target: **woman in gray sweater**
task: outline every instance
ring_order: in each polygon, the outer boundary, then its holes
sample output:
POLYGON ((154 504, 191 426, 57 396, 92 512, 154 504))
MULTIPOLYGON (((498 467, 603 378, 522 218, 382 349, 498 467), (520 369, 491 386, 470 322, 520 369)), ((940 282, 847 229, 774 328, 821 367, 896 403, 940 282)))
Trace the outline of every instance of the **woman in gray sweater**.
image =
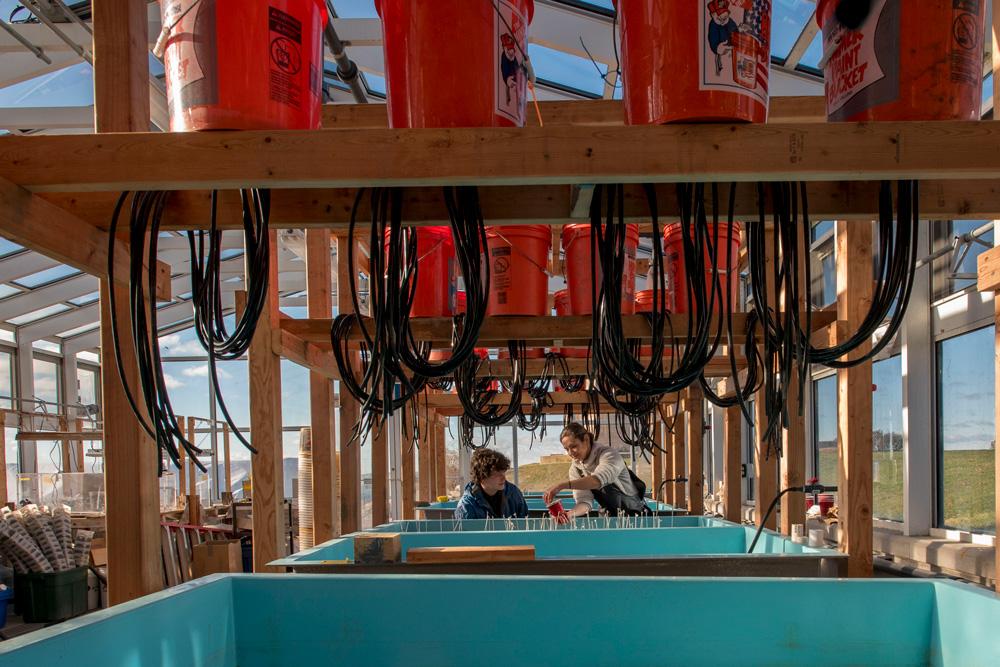
POLYGON ((593 435, 580 424, 575 422, 566 426, 560 434, 560 440, 566 452, 573 459, 568 472, 568 481, 559 483, 546 490, 543 495, 544 502, 549 503, 563 490, 572 490, 576 505, 556 519, 561 523, 568 523, 573 517, 584 516, 593 508, 593 501, 597 500, 603 512, 613 516, 624 515, 631 516, 650 513, 644 499, 645 485, 626 465, 620 454, 606 445, 595 443, 593 435))

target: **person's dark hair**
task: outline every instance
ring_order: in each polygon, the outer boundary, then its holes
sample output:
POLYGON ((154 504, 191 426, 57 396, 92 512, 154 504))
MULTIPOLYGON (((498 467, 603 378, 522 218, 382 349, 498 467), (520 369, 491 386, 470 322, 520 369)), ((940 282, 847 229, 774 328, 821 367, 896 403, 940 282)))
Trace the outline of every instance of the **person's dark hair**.
POLYGON ((594 443, 594 437, 584 426, 577 422, 570 422, 561 432, 559 437, 560 443, 564 438, 569 437, 582 441, 588 441, 592 447, 594 443))
POLYGON ((510 460, 503 454, 495 450, 485 448, 476 450, 471 457, 471 475, 474 481, 478 483, 487 478, 500 471, 508 471, 511 465, 510 460))

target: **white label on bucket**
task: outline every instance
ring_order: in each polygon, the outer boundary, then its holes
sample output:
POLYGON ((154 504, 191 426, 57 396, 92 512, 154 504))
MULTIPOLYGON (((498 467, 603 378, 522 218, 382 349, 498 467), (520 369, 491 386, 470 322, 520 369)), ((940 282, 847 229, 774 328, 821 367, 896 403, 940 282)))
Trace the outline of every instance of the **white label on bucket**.
POLYGON ((844 121, 858 113, 898 99, 899 73, 899 0, 875 0, 868 19, 858 31, 848 31, 836 20, 827 21, 823 29, 823 53, 829 53, 837 39, 841 40, 824 70, 827 113, 829 121, 844 121))
POLYGON ((767 106, 769 86, 771 16, 771 0, 702 0, 703 8, 699 15, 699 31, 702 47, 699 51, 700 91, 723 91, 752 97, 767 106))
POLYGON ((165 25, 173 25, 164 55, 164 65, 168 82, 168 106, 172 115, 197 107, 218 104, 218 65, 216 31, 216 3, 198 3, 192 8, 196 0, 168 0, 162 4, 162 19, 165 25))
POLYGON ((526 107, 526 79, 522 67, 523 53, 527 48, 527 23, 525 17, 511 4, 502 0, 498 0, 494 13, 495 87, 495 109, 497 114, 506 118, 517 125, 523 125, 526 107))
POLYGON ((302 24, 299 19, 274 7, 268 6, 268 14, 271 64, 269 74, 269 100, 298 109, 302 109, 302 97, 303 93, 300 73, 302 69, 302 24))

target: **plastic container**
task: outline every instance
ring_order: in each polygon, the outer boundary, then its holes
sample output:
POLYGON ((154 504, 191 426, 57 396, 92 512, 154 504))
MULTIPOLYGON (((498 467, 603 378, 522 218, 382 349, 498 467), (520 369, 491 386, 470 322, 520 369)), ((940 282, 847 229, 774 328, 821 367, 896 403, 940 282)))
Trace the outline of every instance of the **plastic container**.
POLYGON ((566 510, 565 510, 561 500, 557 499, 547 504, 547 508, 552 517, 557 517, 563 514, 566 514, 566 510))
POLYGON ((298 463, 298 510, 299 550, 305 550, 315 546, 314 535, 313 467, 312 462, 311 435, 311 427, 300 428, 300 445, 298 463))
POLYGON ((514 315, 539 316, 546 315, 548 311, 548 280, 547 267, 552 236, 551 227, 544 225, 508 225, 485 227, 491 280, 487 316, 514 315))
MULTIPOLYGON (((594 288, 591 258, 591 235, 590 224, 578 223, 564 226, 561 239, 565 257, 567 287, 569 296, 570 315, 592 315, 592 292, 594 288)), ((626 257, 622 289, 622 314, 634 314, 635 272, 635 259, 639 238, 638 224, 628 224, 626 232, 626 257)), ((599 264, 595 269, 600 281, 601 271, 599 264)))
POLYGON ((533 0, 504 0, 498 3, 484 0, 376 0, 375 5, 382 22, 382 28, 389 121, 391 128, 469 127, 523 126, 528 95, 525 78, 520 68, 528 43, 527 31, 533 15, 533 0))
MULTIPOLYGON (((411 317, 439 317, 452 316, 457 306, 457 262, 450 228, 445 226, 413 228, 417 234, 418 270, 416 291, 410 313, 411 317)), ((387 254, 390 234, 387 229, 385 245, 387 254)))
POLYGON ((766 122, 769 98, 771 0, 710 0, 680 2, 676 0, 617 0, 618 10, 625 124, 635 125, 680 122, 726 122, 733 121, 766 122))
MULTIPOLYGON (((715 298, 713 312, 723 312, 723 305, 728 298, 732 310, 736 310, 739 291, 739 266, 740 224, 734 222, 731 227, 728 223, 719 223, 717 259, 717 270, 720 274, 720 284, 723 299, 715 298), (731 257, 731 270, 726 281, 725 276, 727 264, 727 250, 731 257)), ((671 223, 666 226, 663 239, 663 246, 666 257, 666 268, 668 307, 672 313, 689 313, 687 286, 688 276, 685 265, 682 241, 682 223, 671 223)), ((711 299, 712 283, 714 279, 714 271, 706 271, 706 298, 711 299)), ((714 223, 708 223, 708 231, 709 239, 714 241, 715 237, 714 223)), ((706 266, 712 266, 707 244, 704 248, 706 266)))
MULTIPOLYGON (((212 2, 198 2, 172 30, 165 46, 164 60, 171 131, 241 129, 319 129, 321 125, 321 103, 323 70, 323 31, 327 18, 326 4, 318 0, 270 0, 266 2, 247 2, 243 0, 216 0, 212 2)), ((191 0, 160 0, 164 25, 173 25, 191 4, 191 0)))
POLYGON ((13 597, 13 593, 12 589, 8 588, 5 590, 0 590, 0 630, 4 627, 6 623, 8 610, 8 601, 13 597))
POLYGON ((824 53, 829 52, 836 40, 841 39, 825 69, 827 121, 882 121, 979 120, 981 116, 986 0, 890 0, 873 3, 872 13, 859 31, 848 31, 833 17, 838 1, 819 0, 816 15, 823 34, 824 53))
MULTIPOLYGON (((563 289, 554 293, 554 301, 556 316, 566 316, 571 314, 568 289, 563 289)), ((556 353, 560 354, 565 358, 587 358, 587 348, 558 348, 553 350, 556 353)))
MULTIPOLYGON (((526 351, 525 358, 530 359, 539 359, 545 357, 545 348, 527 348, 526 351)), ((510 358, 509 350, 503 349, 498 351, 497 355, 497 359, 502 360, 506 360, 510 358)))
POLYGON ((22 616, 25 623, 46 623, 68 619, 84 613, 88 605, 87 576, 88 568, 84 566, 61 572, 51 573, 32 573, 26 574, 14 573, 14 602, 16 612, 22 616))
POLYGON ((832 494, 819 494, 818 498, 818 502, 820 509, 821 516, 826 516, 831 508, 835 505, 835 496, 832 494))

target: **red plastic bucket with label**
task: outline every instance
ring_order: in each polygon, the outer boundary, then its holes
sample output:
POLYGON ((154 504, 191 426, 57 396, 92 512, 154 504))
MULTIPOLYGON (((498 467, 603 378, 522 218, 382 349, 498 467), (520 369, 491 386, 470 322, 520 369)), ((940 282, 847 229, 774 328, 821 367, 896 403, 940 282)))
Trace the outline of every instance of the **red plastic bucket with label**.
POLYGON ((524 124, 528 91, 524 74, 520 67, 528 47, 528 27, 533 17, 533 0, 376 0, 375 5, 382 22, 382 27, 389 120, 391 128, 471 127, 520 126, 524 124))
POLYGON ((835 505, 835 496, 832 494, 820 494, 818 497, 818 502, 820 509, 821 516, 826 516, 831 508, 835 505))
MULTIPOLYGON (((416 291, 410 313, 410 317, 438 317, 453 316, 457 303, 452 298, 452 294, 457 300, 457 261, 450 227, 438 226, 426 226, 412 229, 417 235, 418 270, 416 291)), ((391 233, 387 229, 385 244, 387 253, 391 233)))
POLYGON ((161 0, 162 25, 171 27, 165 46, 164 60, 171 131, 242 129, 319 129, 321 125, 321 104, 323 69, 323 31, 327 18, 326 5, 319 0, 270 0, 266 2, 247 2, 243 0, 161 0))
POLYGON ((833 51, 825 69, 827 121, 978 120, 981 116, 986 0, 873 0, 870 16, 858 31, 849 31, 833 17, 839 1, 819 0, 816 16, 823 33, 824 54, 833 51))
MULTIPOLYGON (((571 315, 592 315, 593 274, 591 260, 591 235, 590 224, 577 223, 564 226, 561 239, 565 257, 566 276, 571 315)), ((625 269, 622 286, 622 314, 634 314, 635 274, 635 259, 639 238, 638 224, 627 224, 625 248, 626 254, 625 269)), ((601 269, 597 265, 598 276, 601 269)))
POLYGON ((617 0, 622 71, 625 123, 632 125, 678 122, 725 122, 732 121, 767 122, 769 92, 771 0, 617 0))
POLYGON ((547 266, 552 237, 551 228, 545 225, 508 225, 504 226, 487 226, 485 230, 488 249, 488 258, 491 280, 487 316, 512 315, 524 315, 541 316, 548 314, 548 283, 547 266))
MULTIPOLYGON (((568 288, 555 292, 554 299, 555 310, 557 316, 566 316, 571 314, 568 288)), ((552 350, 566 358, 587 358, 587 348, 560 348, 552 350)))
MULTIPOLYGON (((740 224, 734 222, 731 226, 727 223, 719 223, 718 237, 717 266, 712 269, 712 262, 707 243, 704 247, 706 267, 710 267, 706 272, 706 298, 710 300, 715 271, 719 272, 722 300, 716 295, 713 312, 723 312, 723 305, 727 298, 732 309, 736 309, 739 292, 739 266, 740 224), (731 259, 731 269, 726 280, 727 260, 727 250, 731 259)), ((672 223, 666 226, 663 239, 663 247, 666 258, 666 269, 668 305, 672 313, 686 313, 694 310, 688 305, 687 276, 683 251, 681 223, 672 223)), ((714 223, 708 223, 707 233, 711 241, 715 240, 714 223)))

